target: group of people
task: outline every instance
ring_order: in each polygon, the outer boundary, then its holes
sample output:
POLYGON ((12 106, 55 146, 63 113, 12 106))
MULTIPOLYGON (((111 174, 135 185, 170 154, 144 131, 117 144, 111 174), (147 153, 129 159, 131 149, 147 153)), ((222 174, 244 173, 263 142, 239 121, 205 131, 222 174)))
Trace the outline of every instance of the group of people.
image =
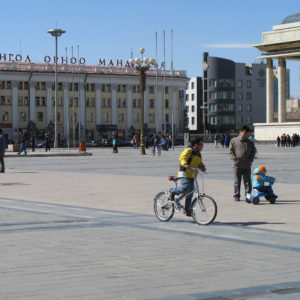
MULTIPOLYGON (((264 182, 273 182, 275 178, 266 175, 266 166, 260 166, 251 173, 252 164, 255 158, 256 152, 256 148, 253 141, 248 138, 250 129, 245 125, 240 128, 239 136, 231 139, 229 147, 230 156, 233 164, 234 182, 234 190, 233 197, 235 201, 241 201, 241 182, 243 178, 245 189, 245 200, 252 191, 252 180, 254 188, 267 194, 267 199, 276 199, 277 197, 274 193, 271 186, 266 186, 264 182)), ((171 201, 176 201, 175 197, 176 195, 187 194, 185 201, 185 212, 188 217, 192 215, 191 207, 192 193, 190 193, 194 187, 194 181, 197 176, 197 172, 191 170, 193 168, 197 168, 204 172, 206 171, 206 167, 202 159, 201 152, 204 145, 202 137, 197 137, 192 139, 190 144, 181 154, 179 158, 179 165, 178 176, 180 184, 175 188, 169 189, 169 197, 171 201)))
POLYGON ((218 144, 220 143, 223 149, 224 148, 229 148, 231 137, 229 133, 227 133, 220 136, 218 135, 213 135, 212 138, 213 144, 214 142, 214 147, 217 148, 218 148, 218 144))
MULTIPOLYGON (((172 145, 171 138, 169 134, 163 135, 165 134, 158 133, 156 133, 152 135, 145 135, 144 140, 145 146, 147 150, 150 147, 148 146, 153 146, 154 148, 161 147, 162 147, 163 150, 167 151, 172 145)), ((141 141, 140 142, 140 137, 138 134, 134 134, 132 138, 132 145, 134 149, 135 149, 139 148, 141 141)))
POLYGON ((294 133, 292 136, 292 138, 289 134, 285 134, 285 132, 282 136, 278 136, 277 139, 277 146, 280 147, 294 147, 300 144, 300 139, 299 134, 294 133))

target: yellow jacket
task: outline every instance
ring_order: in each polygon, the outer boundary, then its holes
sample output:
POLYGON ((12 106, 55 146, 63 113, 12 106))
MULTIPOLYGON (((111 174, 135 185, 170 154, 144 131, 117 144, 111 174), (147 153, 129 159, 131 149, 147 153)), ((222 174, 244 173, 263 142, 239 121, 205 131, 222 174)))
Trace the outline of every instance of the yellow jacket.
MULTIPOLYGON (((204 167, 201 156, 200 152, 197 151, 191 148, 186 148, 181 154, 179 158, 180 167, 184 167, 185 165, 189 164, 190 167, 195 168, 200 168, 204 167), (188 159, 189 160, 192 155, 192 159, 190 163, 188 163, 188 159), (191 153, 194 151, 194 154, 191 153)), ((196 178, 198 171, 188 170, 190 169, 184 170, 181 169, 183 168, 179 168, 178 174, 178 178, 179 177, 196 178)))

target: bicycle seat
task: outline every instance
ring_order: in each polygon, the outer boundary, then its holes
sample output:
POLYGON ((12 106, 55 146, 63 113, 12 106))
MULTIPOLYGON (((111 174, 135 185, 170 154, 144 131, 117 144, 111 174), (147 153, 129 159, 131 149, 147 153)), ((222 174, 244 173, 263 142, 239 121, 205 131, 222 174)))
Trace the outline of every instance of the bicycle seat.
POLYGON ((168 176, 168 180, 172 181, 176 181, 178 178, 174 176, 168 176))

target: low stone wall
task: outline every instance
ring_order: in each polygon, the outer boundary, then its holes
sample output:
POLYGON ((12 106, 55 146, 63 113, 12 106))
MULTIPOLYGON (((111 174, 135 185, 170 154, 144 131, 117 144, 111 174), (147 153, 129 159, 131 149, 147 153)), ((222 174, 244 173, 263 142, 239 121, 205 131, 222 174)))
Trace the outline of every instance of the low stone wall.
POLYGON ((286 123, 255 123, 254 126, 254 135, 256 140, 261 141, 276 141, 277 137, 277 136, 281 136, 283 133, 288 134, 291 136, 295 133, 300 134, 300 122, 290 122, 286 123))

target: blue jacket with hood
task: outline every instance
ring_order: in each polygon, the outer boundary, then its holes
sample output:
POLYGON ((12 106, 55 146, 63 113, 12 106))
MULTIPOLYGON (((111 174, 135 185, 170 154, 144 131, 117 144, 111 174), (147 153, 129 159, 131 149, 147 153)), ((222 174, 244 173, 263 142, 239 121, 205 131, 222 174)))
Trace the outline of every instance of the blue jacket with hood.
POLYGON ((253 180, 253 187, 263 187, 265 182, 268 182, 272 184, 275 182, 275 178, 270 176, 267 176, 257 168, 253 171, 252 182, 253 180))

